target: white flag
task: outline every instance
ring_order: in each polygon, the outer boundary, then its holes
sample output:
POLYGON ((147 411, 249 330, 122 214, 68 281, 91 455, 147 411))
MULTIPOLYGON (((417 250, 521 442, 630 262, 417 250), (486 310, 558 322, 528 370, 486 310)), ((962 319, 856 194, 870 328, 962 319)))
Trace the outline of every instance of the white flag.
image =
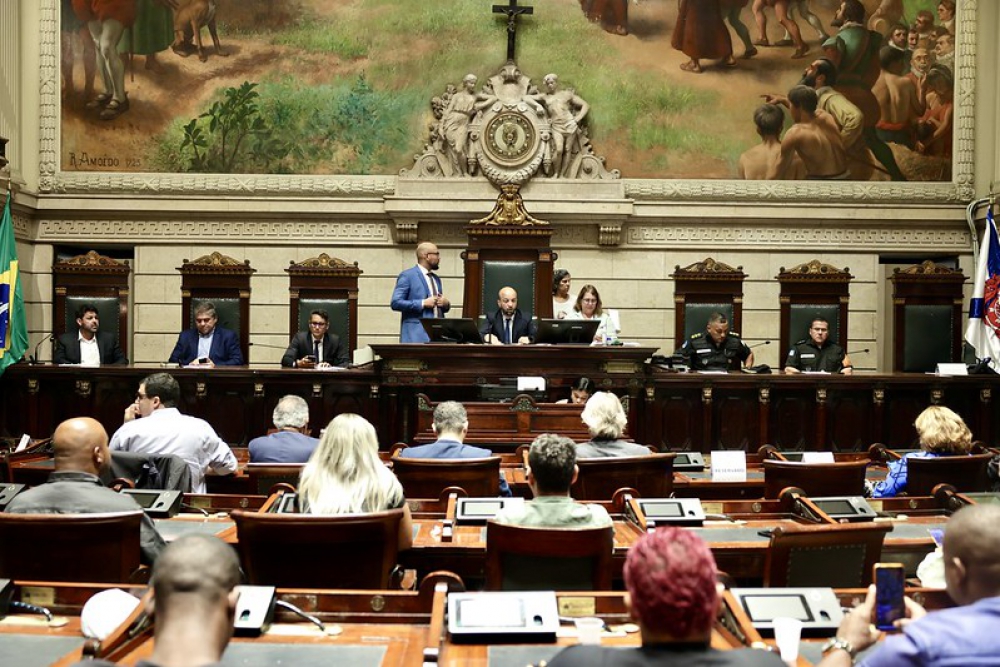
POLYGON ((965 338, 970 345, 975 348, 977 359, 991 358, 994 370, 1000 371, 1000 300, 997 295, 1000 291, 1000 243, 991 207, 987 214, 986 227, 978 258, 975 285, 972 299, 970 303, 969 320, 965 338))

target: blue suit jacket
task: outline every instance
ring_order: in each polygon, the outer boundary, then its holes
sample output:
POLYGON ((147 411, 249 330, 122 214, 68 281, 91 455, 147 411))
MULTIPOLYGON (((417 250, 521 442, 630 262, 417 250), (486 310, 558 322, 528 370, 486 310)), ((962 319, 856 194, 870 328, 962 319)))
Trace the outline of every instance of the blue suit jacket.
MULTIPOLYGON (((217 326, 214 331, 209 357, 216 365, 225 366, 242 366, 244 363, 237 335, 233 331, 217 326)), ((199 336, 195 328, 181 331, 174 349, 167 362, 186 365, 198 358, 198 348, 199 336)))
POLYGON ((269 435, 256 438, 250 441, 249 447, 250 463, 303 463, 307 462, 318 444, 318 439, 294 431, 279 431, 269 435))
MULTIPOLYGON (((402 458, 456 459, 467 458, 483 458, 492 456, 491 450, 464 444, 450 440, 440 440, 434 443, 413 447, 408 447, 399 452, 398 456, 402 458)), ((501 471, 499 490, 502 497, 512 497, 512 491, 501 471)))
MULTIPOLYGON (((421 343, 428 342, 429 338, 424 330, 420 320, 426 317, 430 318, 434 317, 434 308, 423 308, 422 301, 431 296, 421 266, 415 266, 400 273, 392 295, 391 306, 393 310, 401 312, 400 343, 421 343)), ((439 293, 443 293, 440 277, 435 276, 439 293)), ((442 310, 446 313, 451 307, 442 310)))

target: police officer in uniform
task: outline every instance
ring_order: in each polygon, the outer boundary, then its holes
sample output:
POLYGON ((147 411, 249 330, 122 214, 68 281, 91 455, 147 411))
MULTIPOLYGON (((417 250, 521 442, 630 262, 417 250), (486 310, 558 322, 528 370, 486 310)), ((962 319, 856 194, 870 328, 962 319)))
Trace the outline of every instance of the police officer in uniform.
POLYGON ((691 370, 724 371, 730 370, 736 359, 749 367, 753 365, 754 352, 734 333, 729 333, 729 322, 723 313, 716 312, 709 317, 706 332, 693 335, 673 356, 683 358, 691 370))
POLYGON ((810 325, 809 338, 797 341, 790 350, 786 360, 785 373, 792 374, 802 372, 822 372, 852 374, 853 370, 850 360, 843 348, 837 344, 828 341, 829 331, 829 322, 821 317, 815 317, 810 325))

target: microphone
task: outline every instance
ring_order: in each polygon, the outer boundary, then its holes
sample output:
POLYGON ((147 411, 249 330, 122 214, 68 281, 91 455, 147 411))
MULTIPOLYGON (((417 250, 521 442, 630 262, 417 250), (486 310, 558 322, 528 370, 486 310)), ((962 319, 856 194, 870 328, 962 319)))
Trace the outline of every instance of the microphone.
POLYGON ((54 334, 50 334, 45 337, 38 342, 34 348, 33 354, 29 356, 29 364, 33 365, 37 365, 39 363, 38 359, 39 351, 40 346, 47 341, 51 342, 56 340, 56 336, 54 334))
POLYGON ((287 345, 278 346, 267 344, 261 343, 249 342, 248 346, 259 347, 268 349, 272 349, 284 351, 288 349, 287 345))
POLYGON ((769 345, 770 345, 772 341, 770 340, 765 340, 765 341, 752 345, 751 345, 747 347, 752 350, 762 346, 769 345))
POLYGON ((870 348, 863 348, 865 349, 854 350, 846 352, 845 354, 849 355, 865 353, 869 353, 870 352, 870 348))

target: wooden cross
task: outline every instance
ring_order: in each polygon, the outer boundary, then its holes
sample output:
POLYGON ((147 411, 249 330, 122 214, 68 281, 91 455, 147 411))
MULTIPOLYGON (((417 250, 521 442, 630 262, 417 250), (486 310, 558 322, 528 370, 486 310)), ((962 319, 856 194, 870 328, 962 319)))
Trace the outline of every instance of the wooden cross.
POLYGON ((517 5, 518 0, 508 0, 509 4, 507 6, 501 5, 493 5, 492 11, 496 14, 505 14, 507 17, 507 30, 508 34, 507 53, 507 61, 514 61, 515 57, 516 32, 517 28, 517 17, 523 14, 528 15, 533 14, 533 7, 521 6, 517 5))

